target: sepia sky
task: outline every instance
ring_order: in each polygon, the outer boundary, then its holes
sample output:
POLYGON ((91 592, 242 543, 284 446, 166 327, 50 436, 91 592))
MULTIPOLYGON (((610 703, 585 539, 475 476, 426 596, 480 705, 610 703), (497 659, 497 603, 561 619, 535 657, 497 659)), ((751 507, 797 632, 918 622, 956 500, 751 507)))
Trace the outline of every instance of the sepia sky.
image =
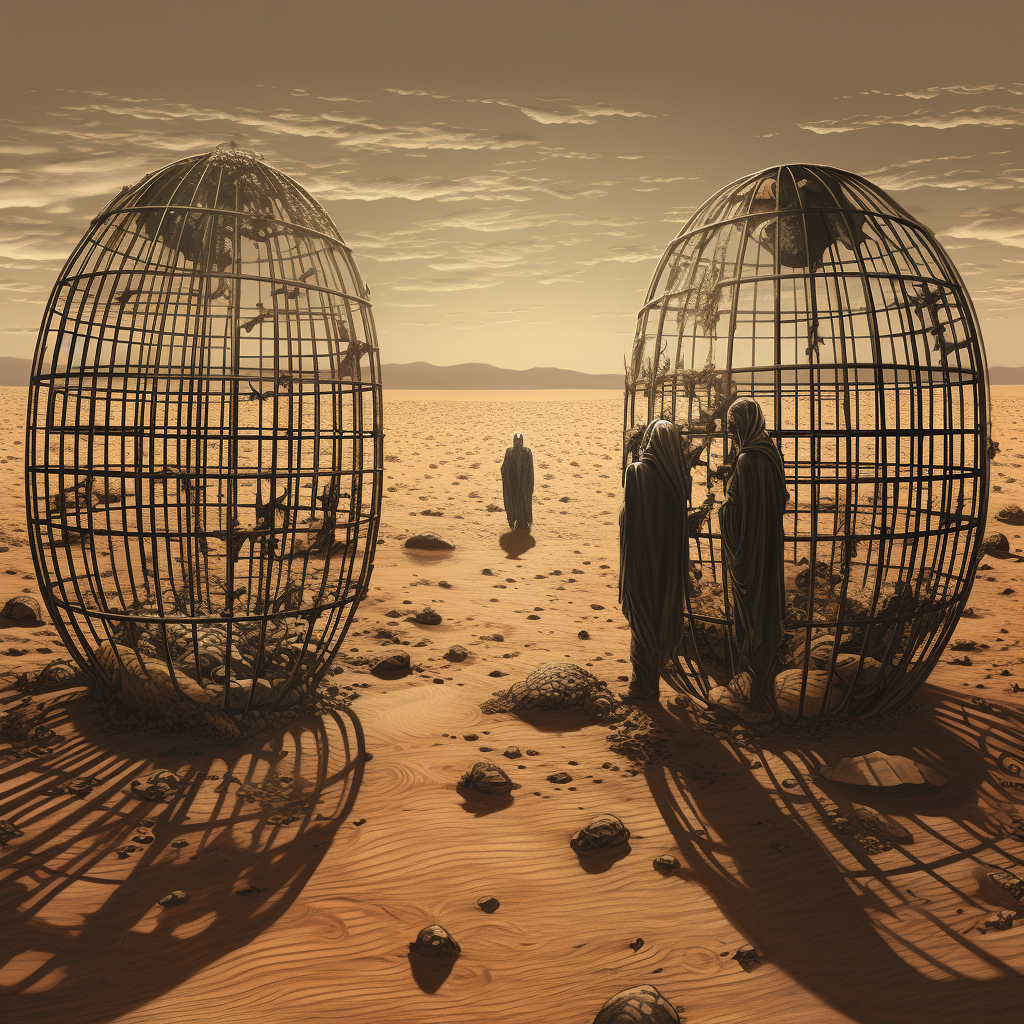
POLYGON ((1017 0, 898 0, 735 2, 564 0, 501 2, 289 0, 39 2, 5 6, 0 61, 0 355, 30 356, 52 280, 93 216, 120 187, 165 164, 233 139, 299 180, 330 212, 371 287, 383 362, 487 362, 506 367, 557 366, 596 372, 618 371, 658 257, 697 206, 729 181, 771 164, 811 161, 867 175, 936 232, 964 276, 977 306, 991 364, 1024 365, 1024 4, 1017 0))

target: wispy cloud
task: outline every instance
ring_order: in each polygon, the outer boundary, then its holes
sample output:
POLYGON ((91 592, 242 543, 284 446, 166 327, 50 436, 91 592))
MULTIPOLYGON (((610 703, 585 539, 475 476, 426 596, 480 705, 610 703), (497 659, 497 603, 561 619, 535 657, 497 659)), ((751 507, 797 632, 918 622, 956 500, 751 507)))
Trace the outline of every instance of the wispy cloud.
POLYGON ((984 242, 993 242, 1007 246, 1024 248, 1024 204, 1018 203, 999 206, 979 207, 968 210, 961 215, 968 223, 947 227, 945 233, 961 239, 971 239, 984 242))
POLYGON ((606 250, 605 253, 590 259, 578 261, 580 265, 591 266, 606 262, 617 262, 634 263, 647 261, 661 257, 665 249, 664 245, 634 246, 617 247, 606 250))
POLYGON ((518 111, 528 118, 540 124, 594 124, 602 117, 649 118, 657 115, 637 111, 628 111, 604 102, 585 104, 577 103, 564 98, 541 99, 534 103, 524 103, 505 98, 487 98, 457 97, 421 89, 405 89, 392 87, 384 89, 385 92, 408 97, 428 98, 436 100, 507 107, 518 111))
POLYGON ((906 190, 921 187, 934 187, 961 190, 977 188, 997 190, 1014 189, 1024 184, 1024 168, 1005 167, 993 170, 984 167, 970 166, 970 162, 990 163, 988 155, 972 154, 922 158, 891 164, 865 172, 865 176, 880 187, 893 190, 906 190))
POLYGON ((1024 109, 999 106, 982 106, 976 108, 951 111, 938 111, 923 109, 903 114, 856 115, 845 118, 798 122, 798 127, 819 134, 843 133, 877 126, 894 125, 940 129, 947 129, 965 126, 974 126, 1008 128, 1024 125, 1024 109))

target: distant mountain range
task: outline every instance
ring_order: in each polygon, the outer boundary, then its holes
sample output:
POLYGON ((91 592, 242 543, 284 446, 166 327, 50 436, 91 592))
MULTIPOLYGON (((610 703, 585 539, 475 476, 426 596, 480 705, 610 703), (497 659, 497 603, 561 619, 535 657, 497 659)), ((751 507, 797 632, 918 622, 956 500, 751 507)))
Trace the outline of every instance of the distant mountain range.
POLYGON ((621 391, 624 383, 623 373, 597 374, 551 367, 537 367, 525 370, 506 369, 483 363, 463 363, 450 366, 437 366, 423 361, 403 364, 382 364, 382 379, 386 389, 443 390, 529 390, 552 389, 605 389, 621 391))
MULTIPOLYGON (((382 364, 382 379, 386 388, 408 390, 502 390, 591 389, 622 390, 624 377, 621 373, 595 374, 552 367, 537 367, 525 370, 506 369, 483 363, 464 363, 439 367, 424 361, 401 364, 382 364)), ((28 386, 31 362, 27 359, 0 356, 0 386, 28 386)), ((990 366, 990 382, 994 385, 1024 385, 1024 367, 990 366)))

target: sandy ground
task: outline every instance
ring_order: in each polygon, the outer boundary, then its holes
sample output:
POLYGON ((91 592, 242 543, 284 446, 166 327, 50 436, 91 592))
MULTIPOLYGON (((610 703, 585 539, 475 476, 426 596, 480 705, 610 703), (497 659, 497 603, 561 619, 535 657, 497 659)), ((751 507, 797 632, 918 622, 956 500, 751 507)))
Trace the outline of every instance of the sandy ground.
MULTIPOLYGON (((381 681, 350 665, 336 681, 357 685, 351 708, 249 746, 215 748, 181 737, 106 731, 77 689, 35 696, 64 742, 46 757, 0 756, 0 818, 23 832, 0 851, 0 1017, 9 1024, 127 1022, 493 1024, 588 1024, 606 998, 627 985, 656 984, 690 1022, 760 1024, 966 1024, 1013 1020, 1024 1004, 1024 922, 1005 932, 983 928, 1002 906, 978 879, 996 867, 1024 873, 1024 788, 1012 785, 1024 748, 1024 562, 986 558, 956 639, 976 644, 971 654, 949 650, 910 712, 884 725, 785 729, 746 750, 724 734, 702 733, 664 693, 662 721, 674 752, 665 764, 640 769, 609 750, 607 724, 483 714, 477 704, 545 661, 578 661, 618 690, 627 672, 628 633, 616 604, 620 396, 605 392, 392 393, 386 398, 387 500, 371 590, 343 647, 352 658, 398 650, 376 633, 394 629, 419 670, 399 681, 381 681), (517 555, 503 550, 499 463, 517 429, 534 452, 537 472, 535 546, 517 555), (947 786, 869 790, 825 782, 816 768, 877 749, 913 757, 947 774, 947 786), (847 812, 855 801, 886 812, 913 838, 878 852, 828 826, 829 800, 847 812), (496 809, 468 804, 454 789, 460 774, 484 756, 499 762, 522 788, 496 809), (574 830, 605 811, 622 817, 633 837, 614 858, 585 863, 567 845, 574 830), (441 922, 461 942, 462 954, 448 976, 412 970, 407 947, 421 927, 441 922), (188 782, 169 804, 132 799, 130 782, 156 768, 188 772, 188 782), (416 554, 401 547, 406 535, 429 529, 457 543, 454 553, 416 554), (404 616, 429 604, 444 617, 436 627, 410 624, 404 616), (748 972, 732 955, 746 942, 763 955, 763 965, 748 972), (667 877, 651 869, 659 854, 678 856, 682 867, 667 877), (154 904, 173 889, 188 892, 188 903, 164 910, 154 904), (471 651, 460 665, 442 658, 452 643, 471 651), (507 761, 501 754, 511 744, 538 753, 507 761), (476 901, 493 894, 501 908, 486 915, 476 901), (115 851, 138 835, 137 851, 120 859, 115 851), (561 770, 573 775, 569 785, 546 780, 561 770)), ((37 590, 22 522, 23 389, 0 389, 0 600, 37 590)), ((994 468, 991 513, 1024 499, 1024 388, 993 388, 995 435, 1003 446, 994 468)), ((61 649, 53 630, 0 622, 0 701, 14 704, 13 674, 48 663, 61 649)), ((1022 553, 1024 527, 999 527, 1022 553)))

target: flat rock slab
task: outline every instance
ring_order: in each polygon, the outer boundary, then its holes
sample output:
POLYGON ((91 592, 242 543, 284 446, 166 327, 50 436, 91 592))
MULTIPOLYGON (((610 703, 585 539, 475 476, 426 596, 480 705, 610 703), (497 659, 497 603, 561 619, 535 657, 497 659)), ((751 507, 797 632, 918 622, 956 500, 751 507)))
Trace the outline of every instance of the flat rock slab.
POLYGON ((404 547, 408 549, 434 551, 446 551, 455 549, 455 545, 436 534, 430 533, 422 533, 411 536, 405 540, 404 547))
POLYGON ((822 777, 831 781, 849 784, 886 787, 908 784, 916 785, 925 784, 944 786, 947 781, 945 776, 934 769, 903 756, 874 751, 866 755, 842 759, 833 769, 825 765, 820 771, 822 777))

